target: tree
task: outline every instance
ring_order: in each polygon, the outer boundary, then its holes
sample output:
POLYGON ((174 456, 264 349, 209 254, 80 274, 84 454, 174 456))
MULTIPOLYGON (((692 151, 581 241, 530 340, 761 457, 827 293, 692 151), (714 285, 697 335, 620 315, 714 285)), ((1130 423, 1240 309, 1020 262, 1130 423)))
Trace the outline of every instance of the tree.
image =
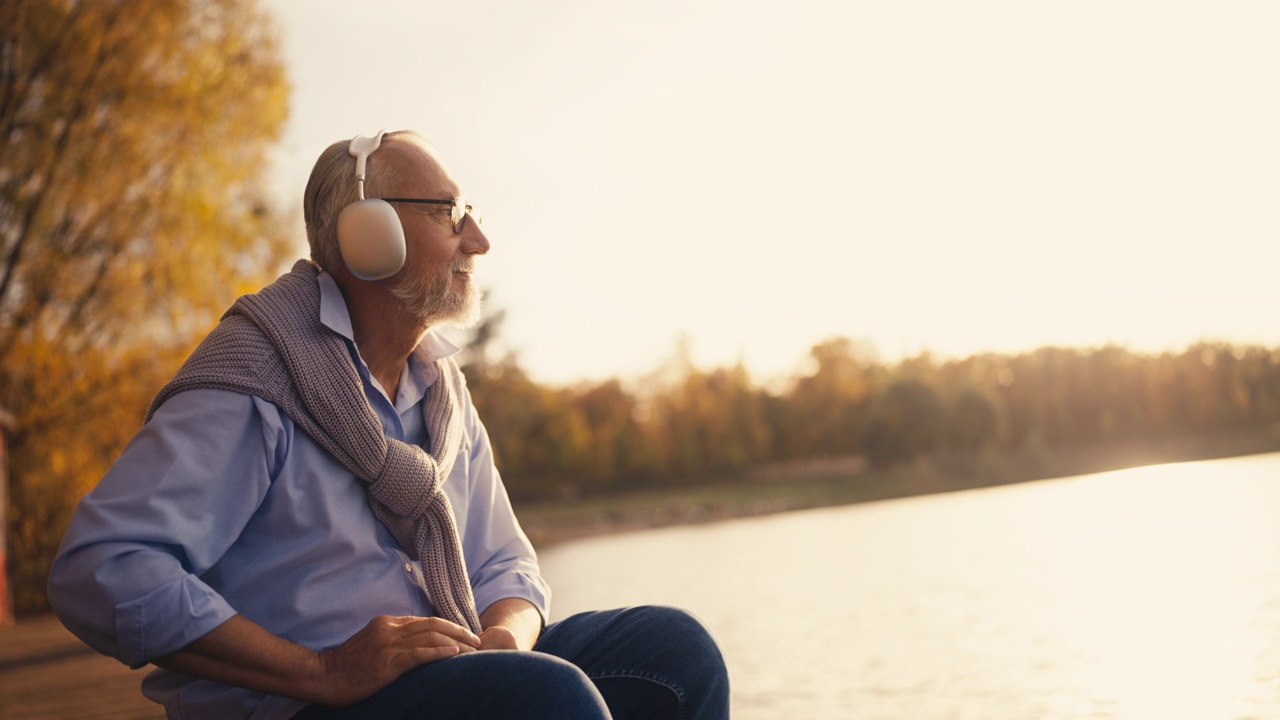
POLYGON ((75 500, 97 480, 138 425, 149 398, 236 295, 255 289, 281 269, 288 237, 279 214, 263 199, 265 151, 281 130, 286 113, 287 88, 273 30, 252 0, 10 0, 0 6, 0 404, 18 418, 11 449, 11 557, 14 562, 15 605, 20 612, 42 609, 45 572, 75 500))
POLYGON ((998 439, 1000 422, 999 410, 987 393, 977 387, 966 387, 957 395, 950 413, 949 438, 952 448, 961 452, 973 454, 992 444, 998 439))
POLYGON ((771 440, 769 429, 765 421, 762 395, 751 386, 749 375, 742 364, 729 368, 719 368, 706 373, 689 366, 686 375, 655 400, 655 419, 661 424, 669 459, 669 473, 687 482, 701 482, 706 474, 734 474, 767 459, 771 440))
POLYGON ((907 461, 938 449, 945 427, 945 410, 941 399, 933 387, 921 380, 908 378, 894 381, 873 403, 864 438, 866 456, 874 465, 887 466, 907 461))
POLYGON ((828 339, 810 348, 809 363, 813 369, 811 373, 797 378, 773 419, 779 456, 790 458, 848 455, 861 450, 861 437, 866 403, 876 381, 877 364, 874 351, 868 343, 840 337, 828 339))
POLYGON ((655 468, 660 466, 654 432, 643 427, 637 420, 637 400, 617 379, 582 386, 576 391, 575 406, 580 409, 592 436, 588 451, 591 478, 599 485, 614 483, 624 479, 632 480, 656 474, 655 468))

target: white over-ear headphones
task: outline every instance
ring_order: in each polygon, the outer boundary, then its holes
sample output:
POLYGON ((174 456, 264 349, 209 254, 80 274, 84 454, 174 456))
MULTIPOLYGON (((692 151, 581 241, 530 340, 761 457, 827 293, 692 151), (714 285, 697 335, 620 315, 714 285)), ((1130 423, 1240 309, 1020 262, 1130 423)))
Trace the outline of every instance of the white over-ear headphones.
POLYGON ((398 215, 390 204, 380 199, 365 199, 364 188, 367 159, 380 145, 386 131, 381 129, 375 137, 355 136, 351 142, 347 151, 356 159, 356 175, 358 190, 358 200, 342 209, 338 219, 337 234, 340 253, 348 269, 357 278, 368 281, 380 280, 394 275, 405 264, 406 246, 404 231, 398 215))

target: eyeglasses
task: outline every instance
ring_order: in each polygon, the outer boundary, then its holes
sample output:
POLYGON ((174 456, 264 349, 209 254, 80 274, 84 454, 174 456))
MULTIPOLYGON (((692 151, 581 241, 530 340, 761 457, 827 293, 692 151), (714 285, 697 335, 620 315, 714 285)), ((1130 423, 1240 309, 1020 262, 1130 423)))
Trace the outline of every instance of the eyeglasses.
POLYGON ((465 226, 467 217, 472 217, 477 224, 482 224, 482 219, 477 211, 471 205, 467 204, 465 198, 459 197, 450 200, 438 199, 400 198, 382 198, 385 202, 392 203, 396 202, 425 204, 446 205, 451 206, 451 220, 453 233, 460 234, 465 226))

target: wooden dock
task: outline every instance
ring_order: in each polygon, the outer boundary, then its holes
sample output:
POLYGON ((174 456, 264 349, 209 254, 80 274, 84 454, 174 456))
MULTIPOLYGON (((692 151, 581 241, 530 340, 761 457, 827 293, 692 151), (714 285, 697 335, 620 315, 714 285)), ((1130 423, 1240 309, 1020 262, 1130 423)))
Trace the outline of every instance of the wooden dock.
POLYGON ((50 615, 24 620, 12 626, 0 626, 0 720, 57 720, 77 718, 108 720, 164 720, 163 708, 142 696, 139 686, 148 669, 131 670, 115 660, 95 653, 68 632, 54 616, 50 615))

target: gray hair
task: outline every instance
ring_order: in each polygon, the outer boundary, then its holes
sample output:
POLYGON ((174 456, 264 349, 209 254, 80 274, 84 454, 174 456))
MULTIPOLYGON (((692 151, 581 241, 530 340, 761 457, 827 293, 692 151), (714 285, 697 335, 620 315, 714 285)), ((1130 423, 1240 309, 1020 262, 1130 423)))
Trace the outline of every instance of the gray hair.
MULTIPOLYGON (((303 200, 304 221, 312 260, 322 268, 331 273, 342 263, 337 236, 337 218, 345 207, 358 199, 358 189, 355 174, 355 158, 348 153, 350 140, 342 140, 334 143, 324 150, 316 162, 307 183, 303 200)), ((366 163, 365 197, 385 197, 397 195, 405 180, 395 163, 377 161, 380 152, 374 151, 366 163)), ((379 151, 391 143, 402 142, 427 147, 426 140, 411 130, 385 133, 379 151)))

